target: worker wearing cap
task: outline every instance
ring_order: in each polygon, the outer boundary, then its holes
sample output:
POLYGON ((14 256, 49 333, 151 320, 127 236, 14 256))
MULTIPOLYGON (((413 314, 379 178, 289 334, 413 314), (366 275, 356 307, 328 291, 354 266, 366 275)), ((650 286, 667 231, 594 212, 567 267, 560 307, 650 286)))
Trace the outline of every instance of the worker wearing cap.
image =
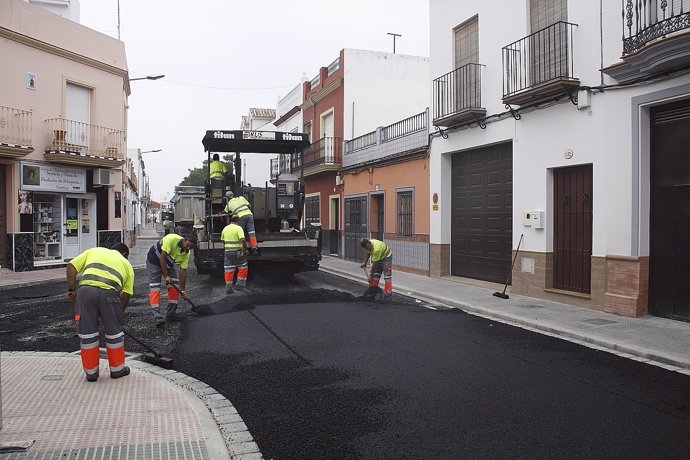
POLYGON ((246 241, 243 229, 239 224, 240 218, 234 213, 230 219, 230 224, 225 226, 221 234, 221 239, 224 243, 224 277, 226 289, 226 294, 234 293, 233 285, 236 270, 237 272, 237 279, 235 283, 235 289, 241 291, 246 289, 246 285, 248 274, 248 263, 246 257, 248 253, 246 241))
POLYGON ((382 241, 374 239, 361 238, 360 245, 365 251, 366 255, 364 262, 361 266, 365 269, 370 258, 372 263, 371 274, 369 278, 369 283, 370 287, 378 287, 382 272, 384 277, 384 301, 390 301, 392 297, 392 252, 388 246, 382 241))
POLYGON ((130 369, 125 364, 124 334, 120 323, 133 293, 134 273, 128 258, 129 248, 123 243, 118 243, 112 249, 97 247, 88 249, 69 261, 66 269, 67 287, 67 297, 72 302, 76 302, 75 320, 80 341, 80 354, 87 381, 95 382, 99 376, 100 353, 99 346, 99 317, 105 329, 106 354, 109 365, 111 378, 115 379, 129 375, 130 369), (78 273, 82 274, 78 291, 76 281, 78 273))
POLYGON ((173 285, 178 285, 183 297, 187 298, 185 290, 187 273, 189 263, 190 251, 196 244, 196 236, 192 234, 184 237, 175 233, 166 235, 149 249, 146 263, 149 279, 149 300, 152 314, 156 320, 156 325, 161 326, 165 324, 166 319, 178 319, 177 309, 179 297, 178 292, 173 285), (169 287, 167 293, 168 299, 168 304, 165 318, 162 313, 160 307, 161 277, 169 287), (180 274, 178 279, 175 267, 176 263, 180 268, 180 274))
POLYGON ((244 196, 235 196, 231 190, 226 193, 228 200, 224 212, 236 215, 239 217, 239 224, 244 231, 245 235, 249 242, 249 246, 254 250, 258 247, 255 230, 254 220, 253 215, 249 207, 249 203, 244 196))

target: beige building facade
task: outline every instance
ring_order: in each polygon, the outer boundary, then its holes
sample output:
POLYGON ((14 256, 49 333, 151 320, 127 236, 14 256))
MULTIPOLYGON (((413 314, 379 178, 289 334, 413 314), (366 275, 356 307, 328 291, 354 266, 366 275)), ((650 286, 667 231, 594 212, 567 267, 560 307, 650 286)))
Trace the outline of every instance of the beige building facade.
POLYGON ((0 108, 0 265, 16 271, 26 271, 62 265, 85 249, 96 246, 108 246, 122 240, 124 203, 122 193, 122 166, 126 159, 127 102, 129 87, 124 43, 21 0, 0 1, 0 108))

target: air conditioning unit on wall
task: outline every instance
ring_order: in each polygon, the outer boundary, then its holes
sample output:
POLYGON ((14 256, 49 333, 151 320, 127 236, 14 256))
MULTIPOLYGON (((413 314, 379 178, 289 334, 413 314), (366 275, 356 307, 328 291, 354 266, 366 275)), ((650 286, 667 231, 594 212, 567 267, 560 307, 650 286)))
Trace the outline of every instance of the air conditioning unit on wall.
POLYGON ((93 186, 113 186, 112 170, 106 169, 100 169, 96 168, 98 169, 93 169, 93 186))

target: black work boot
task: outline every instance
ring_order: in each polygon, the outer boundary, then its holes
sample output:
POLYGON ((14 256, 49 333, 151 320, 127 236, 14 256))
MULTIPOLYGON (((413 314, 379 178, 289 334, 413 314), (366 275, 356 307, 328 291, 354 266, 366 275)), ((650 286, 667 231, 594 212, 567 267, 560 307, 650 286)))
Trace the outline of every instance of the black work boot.
POLYGON ((110 375, 112 379, 117 379, 126 376, 130 374, 130 369, 127 365, 121 369, 122 370, 112 372, 112 370, 110 375))

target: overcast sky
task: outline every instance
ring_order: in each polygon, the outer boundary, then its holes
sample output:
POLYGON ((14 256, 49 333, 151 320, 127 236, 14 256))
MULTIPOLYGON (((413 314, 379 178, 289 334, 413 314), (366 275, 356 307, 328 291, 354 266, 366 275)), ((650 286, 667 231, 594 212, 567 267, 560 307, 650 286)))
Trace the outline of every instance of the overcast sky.
MULTIPOLYGON (((309 79, 317 75, 319 67, 326 66, 336 59, 343 48, 393 52, 393 37, 387 33, 400 34, 395 43, 396 53, 429 57, 428 0, 353 0, 339 1, 270 0, 258 1, 214 0, 119 0, 120 19, 119 34, 126 47, 130 78, 163 74, 165 78, 154 81, 133 81, 129 105, 128 147, 146 150, 162 149, 161 153, 148 153, 144 155, 154 201, 171 196, 175 186, 186 176, 189 168, 199 167, 206 157, 201 142, 205 131, 211 129, 239 129, 242 115, 247 115, 250 107, 275 108, 278 100, 298 84, 303 74, 309 79)), ((118 38, 118 0, 81 0, 81 24, 108 35, 118 38)), ((258 186, 270 177, 268 169, 247 174, 247 181, 258 186)))

